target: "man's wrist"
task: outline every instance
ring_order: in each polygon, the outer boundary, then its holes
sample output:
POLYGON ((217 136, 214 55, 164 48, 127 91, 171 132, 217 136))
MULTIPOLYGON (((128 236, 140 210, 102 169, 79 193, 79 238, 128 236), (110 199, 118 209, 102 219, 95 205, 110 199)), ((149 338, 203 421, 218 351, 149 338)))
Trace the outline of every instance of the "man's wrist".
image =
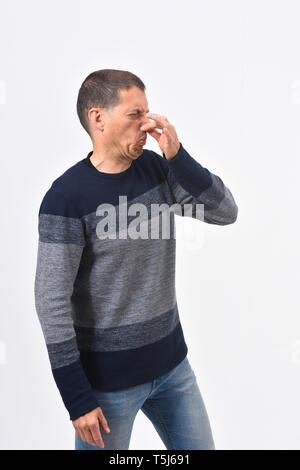
POLYGON ((166 156, 164 152, 163 153, 164 158, 169 161, 170 161, 176 158, 177 157, 182 146, 181 142, 180 141, 176 152, 172 157, 168 158, 166 156))

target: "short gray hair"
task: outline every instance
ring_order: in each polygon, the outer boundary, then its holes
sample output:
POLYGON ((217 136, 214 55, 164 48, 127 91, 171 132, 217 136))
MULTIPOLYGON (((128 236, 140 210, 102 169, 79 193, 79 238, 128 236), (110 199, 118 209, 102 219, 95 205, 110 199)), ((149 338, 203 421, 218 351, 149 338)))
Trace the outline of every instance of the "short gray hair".
POLYGON ((87 133, 91 136, 89 124, 88 111, 93 107, 98 107, 106 109, 108 113, 121 102, 120 91, 123 89, 128 90, 133 87, 137 87, 144 91, 145 91, 146 87, 142 80, 134 74, 128 71, 109 69, 103 69, 91 73, 85 78, 79 90, 77 102, 77 113, 80 121, 87 133))

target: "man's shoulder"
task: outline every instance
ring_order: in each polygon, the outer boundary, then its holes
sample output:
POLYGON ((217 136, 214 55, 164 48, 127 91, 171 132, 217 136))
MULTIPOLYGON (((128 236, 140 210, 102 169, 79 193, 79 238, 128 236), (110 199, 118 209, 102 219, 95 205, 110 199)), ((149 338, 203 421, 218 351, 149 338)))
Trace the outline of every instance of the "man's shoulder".
POLYGON ((71 196, 74 191, 82 185, 82 177, 81 164, 80 166, 81 160, 69 167, 65 170, 56 178, 52 181, 51 188, 56 191, 64 194, 67 196, 71 196))
POLYGON ((48 210, 50 209, 59 213, 60 210, 64 210, 64 207, 76 207, 80 199, 80 190, 82 190, 83 182, 80 166, 81 160, 66 169, 59 176, 54 179, 44 194, 40 208, 40 212, 44 208, 48 210))

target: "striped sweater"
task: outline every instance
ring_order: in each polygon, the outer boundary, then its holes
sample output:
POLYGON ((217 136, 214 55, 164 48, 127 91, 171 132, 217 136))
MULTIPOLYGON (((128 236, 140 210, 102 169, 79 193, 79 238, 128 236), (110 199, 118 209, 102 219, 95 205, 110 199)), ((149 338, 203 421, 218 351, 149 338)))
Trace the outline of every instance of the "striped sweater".
POLYGON ((93 388, 103 391, 115 391, 147 382, 167 372, 185 358, 188 350, 181 325, 175 291, 175 265, 176 243, 174 214, 185 216, 184 204, 190 204, 192 211, 187 214, 209 224, 227 225, 236 221, 238 209, 234 198, 219 176, 212 173, 193 158, 181 144, 179 150, 172 160, 147 149, 124 171, 117 173, 105 173, 96 169, 90 161, 92 152, 69 168, 54 181, 43 197, 38 214, 38 247, 34 288, 35 306, 44 337, 53 376, 71 421, 99 406, 93 393, 93 388), (169 233, 166 237, 162 222, 166 207, 176 208, 168 212, 169 233), (151 209, 160 206, 165 209, 157 213, 151 209), (204 208, 202 212, 196 212, 196 206, 204 208), (153 233, 150 222, 155 222, 153 233))

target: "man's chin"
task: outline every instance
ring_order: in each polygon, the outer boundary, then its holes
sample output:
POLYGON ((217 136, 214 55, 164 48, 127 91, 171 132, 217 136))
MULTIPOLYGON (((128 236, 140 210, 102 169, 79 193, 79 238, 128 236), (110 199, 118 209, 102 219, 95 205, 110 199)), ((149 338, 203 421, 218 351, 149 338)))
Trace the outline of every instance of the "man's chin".
POLYGON ((143 150, 143 146, 139 145, 135 145, 133 146, 134 150, 134 152, 136 155, 137 153, 139 157, 143 152, 144 148, 143 150))

